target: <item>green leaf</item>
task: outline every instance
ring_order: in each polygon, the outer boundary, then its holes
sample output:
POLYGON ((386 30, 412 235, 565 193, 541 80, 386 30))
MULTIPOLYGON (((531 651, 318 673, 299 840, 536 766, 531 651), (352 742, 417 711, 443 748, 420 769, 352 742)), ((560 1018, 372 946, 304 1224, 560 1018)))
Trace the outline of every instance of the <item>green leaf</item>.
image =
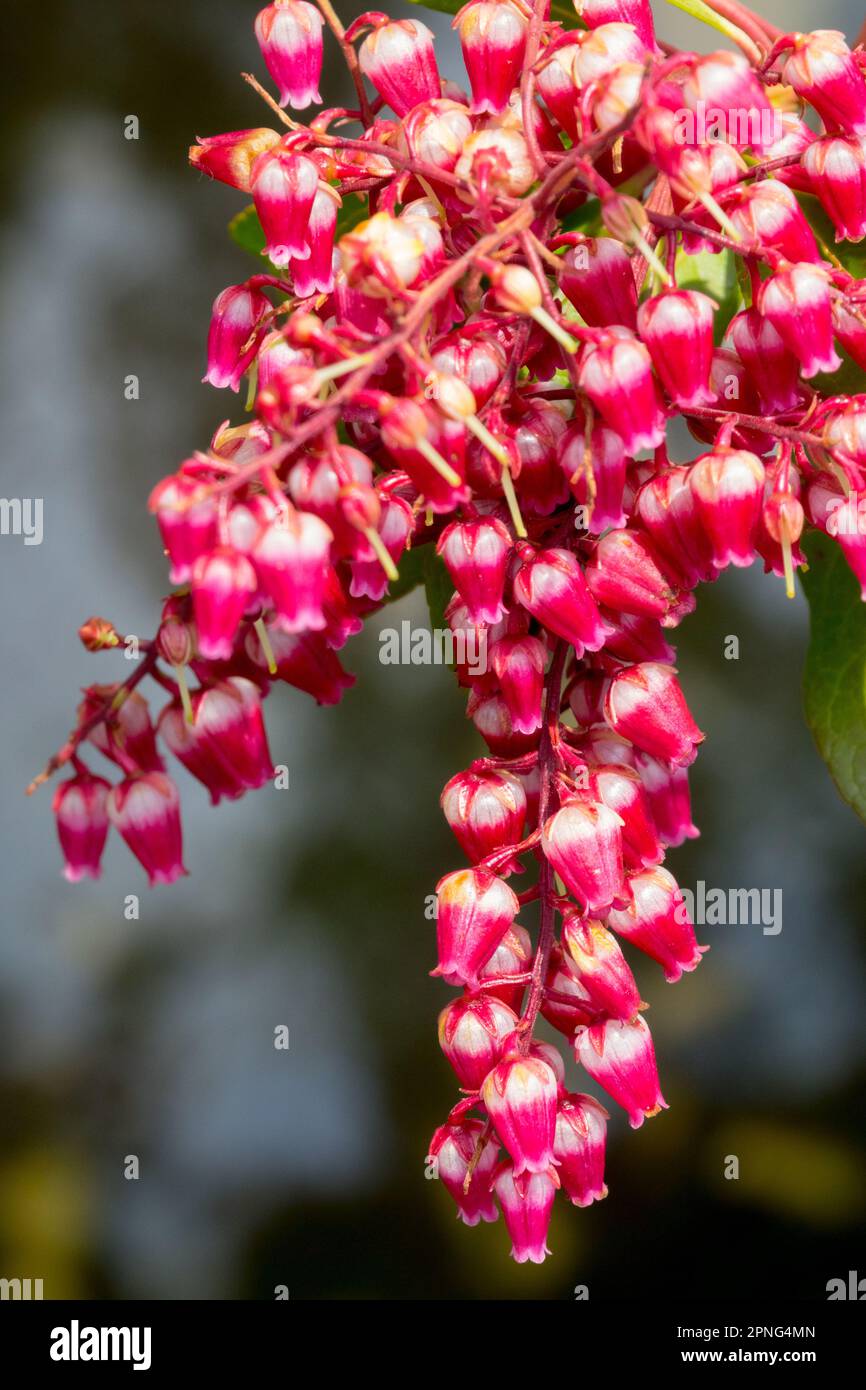
POLYGON ((866 606, 861 599, 859 584, 850 570, 838 545, 822 533, 811 533, 805 545, 810 571, 800 576, 810 606, 811 636, 805 664, 803 687, 806 718, 818 748, 841 795, 862 819, 866 820, 866 606))
MULTIPOLYGON (((586 28, 585 24, 578 18, 571 0, 551 0, 550 13, 550 19, 559 22, 565 29, 586 28)), ((409 2, 437 12, 454 15, 462 8, 467 0, 411 0, 409 2)))
POLYGON ((265 237, 254 206, 250 204, 232 218, 228 225, 229 236, 244 250, 258 257, 264 253, 265 237))
POLYGON ((717 346, 721 343, 731 319, 743 305, 742 295, 737 272, 737 256, 728 248, 716 254, 706 252, 690 255, 679 249, 676 260, 676 277, 678 288, 701 291, 717 302, 721 311, 715 318, 715 336, 717 346))
POLYGON ((668 3, 679 9, 699 21, 713 28, 736 42, 744 36, 744 31, 736 25, 719 15, 701 0, 668 0, 668 3))
POLYGON ((432 629, 447 629, 445 610, 454 593, 454 586, 447 569, 431 542, 414 547, 405 553, 398 567, 400 577, 389 586, 386 602, 394 602, 422 585, 425 590, 432 629))
POLYGON ((866 242, 854 243, 844 241, 839 243, 835 242, 835 226, 819 201, 811 195, 797 193, 798 200, 809 222, 819 241, 830 255, 836 257, 850 274, 858 279, 866 277, 866 242))
MULTIPOLYGON (((250 204, 234 216, 229 223, 228 228, 231 238, 246 251, 260 259, 264 254, 265 238, 254 204, 250 204)), ((336 236, 337 240, 369 216, 368 200, 354 195, 347 195, 338 213, 336 236)))

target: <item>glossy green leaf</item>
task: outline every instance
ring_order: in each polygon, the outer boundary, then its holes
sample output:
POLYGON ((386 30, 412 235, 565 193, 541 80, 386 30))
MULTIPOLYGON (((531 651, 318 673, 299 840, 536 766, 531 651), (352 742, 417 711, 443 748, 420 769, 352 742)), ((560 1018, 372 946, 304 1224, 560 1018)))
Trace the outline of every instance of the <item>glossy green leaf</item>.
MULTIPOLYGON (((550 19, 559 22, 565 29, 580 28, 586 28, 585 24, 578 18, 571 0, 551 0, 550 13, 550 19)), ((454 15, 462 8, 467 0, 410 0, 410 3, 438 12, 454 15)))
POLYGON ((862 819, 866 820, 866 604, 861 600, 859 584, 850 570, 838 545, 830 537, 812 532, 805 545, 810 570, 800 576, 810 606, 811 636, 805 664, 803 688, 806 718, 818 748, 841 795, 862 819))
POLYGON ((680 248, 676 260, 676 277, 678 288, 701 291, 717 302, 720 311, 715 320, 715 335, 717 346, 721 343, 731 319, 743 305, 742 295, 737 272, 737 257, 731 250, 725 249, 716 254, 704 252, 689 256, 680 248))
MULTIPOLYGON (((265 245, 265 236, 254 206, 250 204, 232 218, 228 228, 231 238, 246 251, 257 257, 263 257, 265 245)), ((336 240, 351 230, 369 215, 367 200, 354 195, 348 195, 344 199, 338 214, 336 240)))

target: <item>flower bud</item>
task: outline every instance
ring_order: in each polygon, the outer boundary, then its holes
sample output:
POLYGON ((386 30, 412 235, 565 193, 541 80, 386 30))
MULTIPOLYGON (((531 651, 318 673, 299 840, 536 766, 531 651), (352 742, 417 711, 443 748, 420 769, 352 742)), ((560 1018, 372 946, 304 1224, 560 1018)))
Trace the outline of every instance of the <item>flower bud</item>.
POLYGON ((475 986, 479 970, 489 959, 513 924, 519 905, 516 895, 501 878, 484 869, 459 870, 444 877, 437 886, 437 922, 438 966, 432 974, 442 976, 447 984, 475 986))
POLYGON ((189 162, 197 169, 209 176, 249 194, 251 168, 258 156, 278 144, 281 138, 278 132, 268 128, 256 128, 197 139, 197 143, 189 149, 189 162))
POLYGON ((471 1092, 477 1092, 487 1076, 501 1057, 503 1041, 513 1033, 518 1021, 512 1009, 496 997, 488 997, 487 992, 474 995, 465 995, 447 1005, 440 1014, 438 1029, 440 1047, 454 1070, 462 1088, 471 1092))
POLYGON ((465 143, 473 131, 473 124, 467 106, 443 97, 427 101, 415 107, 404 119, 400 127, 402 140, 412 157, 447 173, 453 173, 465 143))
POLYGON ((511 773, 493 769, 468 770, 458 774, 447 783, 439 800, 449 825, 470 861, 476 863, 497 850, 520 841, 526 816, 526 797, 522 783, 511 773))
POLYGON ((654 1049, 649 1028, 640 1014, 628 1022, 614 1020, 580 1029, 575 1040, 575 1056, 588 1072, 628 1114, 631 1128, 639 1128, 649 1118, 668 1108, 660 1090, 654 1049))
POLYGON ((244 285, 230 287, 220 293, 214 301, 207 348, 207 371, 202 380, 218 388, 230 387, 237 393, 241 379, 254 360, 261 337, 261 326, 264 316, 270 309, 269 301, 262 292, 244 285))
POLYGON ((622 840, 622 818, 602 803, 573 800, 568 802, 548 820, 542 830, 542 851, 570 893, 580 902, 586 914, 604 916, 614 902, 622 897, 625 887, 622 840))

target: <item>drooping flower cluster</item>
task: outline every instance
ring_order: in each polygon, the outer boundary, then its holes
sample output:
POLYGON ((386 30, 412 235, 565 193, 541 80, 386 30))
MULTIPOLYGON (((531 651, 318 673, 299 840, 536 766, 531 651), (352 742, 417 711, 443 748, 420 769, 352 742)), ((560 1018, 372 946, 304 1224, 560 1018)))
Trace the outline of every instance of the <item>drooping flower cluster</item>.
MULTIPOLYGON (((208 338, 206 381, 236 393, 245 381, 252 412, 157 484, 149 498, 168 558, 172 593, 130 679, 86 690, 72 735, 42 775, 72 765, 53 802, 69 880, 96 875, 111 824, 157 884, 183 874, 179 794, 166 768, 166 750, 219 801, 261 786, 272 774, 261 702, 282 681, 332 705, 352 682, 338 653, 385 602, 407 550, 434 546, 454 586, 446 622, 487 659, 456 664, 468 712, 488 752, 446 783, 441 807, 467 861, 438 884, 438 977, 459 991, 440 1014, 439 1041, 463 1094, 430 1142, 438 1173, 467 1225, 504 1216, 516 1260, 542 1261, 556 1190, 580 1207, 604 1197, 605 1110, 593 1096, 566 1091, 561 1053, 534 1035, 541 1016, 564 1038, 579 1063, 637 1127, 664 1108, 651 1033, 623 945, 652 957, 670 982, 697 968, 702 952, 665 854, 696 833, 687 774, 702 739, 677 679, 671 633, 694 608, 696 586, 758 559, 792 589, 805 524, 835 535, 866 593, 866 543, 857 500, 866 467, 866 396, 845 396, 833 382, 843 351, 866 369, 866 282, 853 279, 809 223, 809 200, 819 200, 841 242, 866 236, 866 58, 835 32, 783 35, 735 0, 719 7, 740 52, 681 53, 657 45, 650 0, 574 0, 583 28, 550 22, 546 0, 470 0, 456 17, 469 91, 439 73, 432 34, 420 20, 365 13, 345 32, 328 4, 275 0, 256 18, 255 31, 277 99, 255 83, 277 125, 200 139, 189 154, 195 168, 251 197, 266 249, 263 270, 217 294, 208 338), (319 104, 326 22, 356 84, 358 109, 318 110, 305 125, 283 113, 319 104), (733 311, 681 276, 698 252, 733 258, 742 292, 733 311), (668 426, 680 417, 705 451, 687 462, 668 457, 668 426), (165 705, 154 719, 138 686, 146 676, 165 690, 165 705), (97 749, 116 769, 114 785, 85 764, 84 750, 97 749), (536 941, 517 918, 527 903, 539 904, 536 941)), ((93 652, 123 642, 109 622, 92 618, 80 635, 93 652)))

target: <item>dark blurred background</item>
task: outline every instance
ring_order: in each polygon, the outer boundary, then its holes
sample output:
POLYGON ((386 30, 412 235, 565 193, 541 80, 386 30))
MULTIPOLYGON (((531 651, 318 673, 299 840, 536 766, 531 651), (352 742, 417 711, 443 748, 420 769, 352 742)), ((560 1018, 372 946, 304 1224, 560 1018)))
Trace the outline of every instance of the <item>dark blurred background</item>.
MULTIPOLYGON (((448 671, 379 665, 375 625, 344 654, 360 681, 337 710, 318 710, 304 694, 281 689, 267 702, 273 754, 291 768, 290 791, 266 790, 215 812, 181 770, 189 879, 152 893, 122 844, 110 841, 102 881, 70 888, 61 877, 47 788, 27 802, 22 789, 69 729, 79 686, 126 675, 122 656, 85 656, 74 630, 92 612, 147 637, 167 582, 157 534, 144 508, 149 488, 243 404, 200 385, 210 302, 252 267, 224 230, 244 198, 189 171, 185 152, 193 137, 268 121, 239 71, 264 72, 251 29, 257 4, 242 0, 6 2, 0 295, 4 321, 2 495, 45 498, 43 545, 0 537, 0 592, 3 598, 2 963, 0 999, 0 1276, 42 1278, 46 1297, 272 1298, 278 1284, 300 1299, 570 1298, 579 1283, 595 1298, 735 1296, 824 1298, 828 1279, 866 1268, 865 828, 838 799, 802 720, 799 683, 807 632, 805 602, 786 602, 781 582, 753 571, 725 576, 679 632, 681 680, 708 739, 693 774, 695 813, 704 835, 669 861, 683 884, 784 890, 783 930, 774 936, 748 924, 699 930, 712 949, 699 971, 671 989, 654 967, 640 971, 670 1111, 633 1134, 619 1112, 610 1123, 609 1200, 585 1212, 559 1207, 544 1267, 512 1265, 502 1224, 467 1232, 423 1169, 429 1136, 455 1098, 434 1026, 448 991, 427 977, 435 954, 424 902, 442 873, 462 862, 437 809, 440 785, 480 750, 448 671), (140 920, 124 919, 124 898, 140 894, 140 920), (126 374, 139 375, 140 400, 124 400, 126 374), (274 1028, 290 1027, 290 1051, 274 1050, 274 1028), (124 139, 124 116, 139 117, 140 139, 124 139), (727 635, 739 636, 740 660, 724 659, 727 635), (726 1156, 739 1157, 740 1179, 724 1179, 726 1156), (124 1178, 127 1155, 139 1157, 139 1179, 124 1178)), ((763 0, 777 23, 859 29, 860 0, 827 0, 818 18, 804 0, 763 0)), ((710 33, 659 2, 660 33, 685 45, 712 46, 710 33)), ((450 76, 463 73, 446 18, 424 13, 450 76)), ((332 44, 322 93, 329 105, 346 98, 332 44)), ((385 619, 425 617, 416 595, 385 619)))

